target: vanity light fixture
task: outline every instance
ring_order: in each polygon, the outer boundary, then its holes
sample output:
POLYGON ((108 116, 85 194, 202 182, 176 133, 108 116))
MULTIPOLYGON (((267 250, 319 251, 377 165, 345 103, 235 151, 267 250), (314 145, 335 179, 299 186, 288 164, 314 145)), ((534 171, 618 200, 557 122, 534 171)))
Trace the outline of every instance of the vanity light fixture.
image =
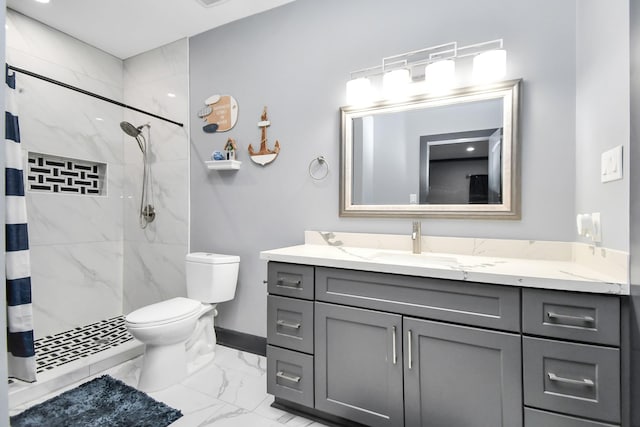
POLYGON ((406 97, 409 93, 409 85, 411 82, 411 74, 409 70, 405 68, 394 69, 383 74, 383 89, 382 89, 384 98, 389 99, 401 99, 406 97))
POLYGON ((347 82, 347 104, 352 105, 366 105, 370 103, 372 98, 371 83, 370 79, 366 77, 360 77, 358 78, 352 79, 347 82))
POLYGON ((428 93, 438 93, 445 92, 455 86, 455 61, 452 59, 445 59, 427 64, 425 68, 425 88, 428 93))
POLYGON ((461 46, 456 42, 450 42, 383 58, 381 65, 350 72, 351 79, 347 82, 347 104, 352 105, 361 105, 375 100, 396 99, 426 92, 436 94, 445 92, 461 83, 456 81, 456 62, 468 58, 473 58, 473 66, 472 81, 477 84, 489 83, 503 78, 506 74, 506 52, 503 48, 503 38, 484 42, 461 46), (372 88, 372 78, 378 78, 382 76, 382 86, 381 97, 376 97, 372 88))
POLYGON ((477 84, 484 84, 499 80, 505 76, 506 72, 506 51, 503 49, 494 49, 476 55, 473 60, 473 82, 477 84))

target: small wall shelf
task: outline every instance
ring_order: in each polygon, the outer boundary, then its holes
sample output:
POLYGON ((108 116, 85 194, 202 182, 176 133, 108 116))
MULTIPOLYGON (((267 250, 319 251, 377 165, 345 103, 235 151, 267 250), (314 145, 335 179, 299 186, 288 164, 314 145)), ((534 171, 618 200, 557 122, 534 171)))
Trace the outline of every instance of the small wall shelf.
POLYGON ((235 160, 219 160, 215 161, 204 161, 208 169, 213 170, 239 170, 242 163, 243 162, 235 160))

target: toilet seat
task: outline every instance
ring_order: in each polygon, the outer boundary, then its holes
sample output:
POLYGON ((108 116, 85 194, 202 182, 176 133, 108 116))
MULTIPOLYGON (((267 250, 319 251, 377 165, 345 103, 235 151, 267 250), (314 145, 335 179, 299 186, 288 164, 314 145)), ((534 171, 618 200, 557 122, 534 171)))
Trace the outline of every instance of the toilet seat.
POLYGON ((192 317, 200 312, 204 307, 201 302, 187 298, 177 297, 143 307, 132 312, 125 317, 125 322, 130 326, 134 328, 158 326, 175 322, 192 317))

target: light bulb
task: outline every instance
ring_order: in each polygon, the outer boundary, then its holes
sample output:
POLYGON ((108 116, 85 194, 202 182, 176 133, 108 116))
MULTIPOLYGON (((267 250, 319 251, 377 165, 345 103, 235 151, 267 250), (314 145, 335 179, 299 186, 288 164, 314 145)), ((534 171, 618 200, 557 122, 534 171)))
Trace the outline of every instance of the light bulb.
POLYGON ((497 49, 481 53, 475 56, 473 60, 473 81, 478 84, 487 83, 499 80, 505 76, 506 72, 506 50, 502 49, 497 49))
POLYGON ((403 98, 408 95, 409 85, 411 81, 410 71, 407 69, 398 69, 385 73, 383 77, 383 96, 387 99, 394 99, 403 98))
POLYGON ((455 62, 449 58, 445 60, 442 60, 428 64, 425 68, 425 90, 432 93, 445 92, 453 87, 455 83, 455 62))
POLYGON ((346 100, 348 105, 364 105, 370 103, 372 98, 371 87, 371 83, 369 79, 365 77, 362 77, 350 80, 346 83, 346 100))

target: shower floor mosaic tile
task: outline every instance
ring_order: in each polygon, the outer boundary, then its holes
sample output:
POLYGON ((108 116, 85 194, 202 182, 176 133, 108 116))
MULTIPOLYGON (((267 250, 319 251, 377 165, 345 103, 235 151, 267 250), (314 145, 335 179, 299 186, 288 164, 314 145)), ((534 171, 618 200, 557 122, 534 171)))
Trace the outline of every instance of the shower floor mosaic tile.
POLYGON ((123 315, 105 320, 35 340, 37 373, 41 373, 109 349, 132 340, 133 336, 126 329, 123 315))

